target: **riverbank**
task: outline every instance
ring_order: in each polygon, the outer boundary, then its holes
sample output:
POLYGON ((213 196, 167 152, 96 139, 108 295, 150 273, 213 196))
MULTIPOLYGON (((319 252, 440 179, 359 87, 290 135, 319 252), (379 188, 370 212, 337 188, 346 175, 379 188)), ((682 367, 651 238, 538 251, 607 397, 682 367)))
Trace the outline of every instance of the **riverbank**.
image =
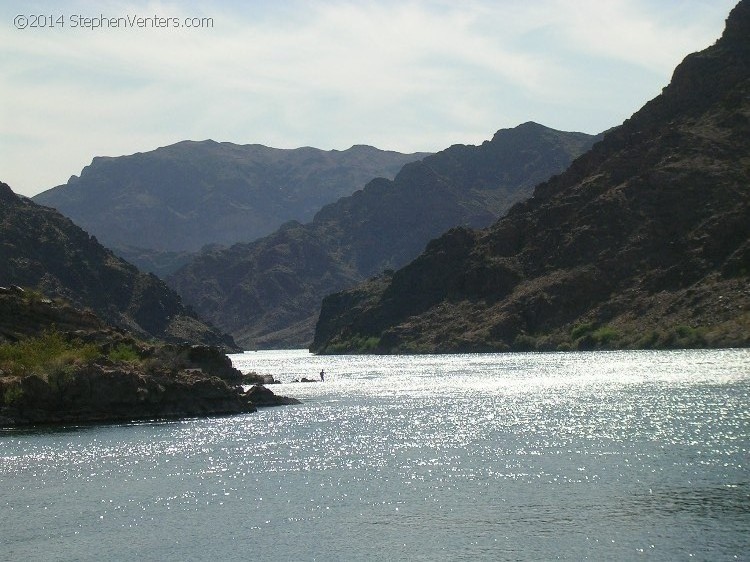
POLYGON ((247 391, 242 387, 243 377, 222 349, 215 346, 145 342, 126 331, 107 325, 91 312, 82 311, 59 299, 50 299, 33 292, 18 289, 0 294, 0 312, 6 321, 0 323, 0 427, 10 427, 49 424, 103 423, 136 420, 252 413, 260 406, 299 403, 294 399, 277 396, 269 390, 254 386, 247 391))
POLYGON ((104 356, 83 364, 74 364, 48 372, 0 376, 0 428, 44 424, 71 424, 238 414, 255 412, 258 407, 300 403, 296 399, 279 396, 261 385, 253 385, 247 392, 235 381, 242 375, 230 365, 222 371, 211 365, 223 359, 229 361, 218 348, 174 346, 153 351, 151 358, 114 361, 104 356))

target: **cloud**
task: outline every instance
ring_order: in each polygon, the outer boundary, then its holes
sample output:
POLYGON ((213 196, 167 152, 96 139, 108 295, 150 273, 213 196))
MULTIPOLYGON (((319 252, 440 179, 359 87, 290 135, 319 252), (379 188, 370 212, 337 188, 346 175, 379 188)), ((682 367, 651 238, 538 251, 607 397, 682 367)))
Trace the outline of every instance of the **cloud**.
POLYGON ((3 4, 0 18, 10 23, 17 12, 96 16, 212 17, 213 26, 202 29, 13 29, 11 25, 0 26, 2 101, 0 112, 0 166, 14 189, 30 194, 63 182, 96 155, 115 155, 147 150, 184 139, 206 138, 287 147, 313 145, 322 148, 345 148, 357 142, 400 150, 438 150, 455 142, 476 143, 490 137, 495 130, 532 119, 554 127, 596 132, 621 122, 665 85, 674 66, 689 52, 703 48, 717 38, 733 1, 660 2, 612 0, 542 0, 538 2, 472 1, 457 3, 438 1, 261 2, 234 3, 71 2, 62 10, 57 2, 3 4))

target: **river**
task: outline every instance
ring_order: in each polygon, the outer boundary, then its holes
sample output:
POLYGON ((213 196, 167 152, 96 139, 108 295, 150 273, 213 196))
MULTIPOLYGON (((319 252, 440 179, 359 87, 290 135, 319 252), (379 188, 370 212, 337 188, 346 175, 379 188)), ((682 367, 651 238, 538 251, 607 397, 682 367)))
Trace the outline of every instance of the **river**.
POLYGON ((230 356, 237 368, 272 374, 285 383, 272 388, 277 393, 300 398, 302 405, 264 409, 250 415, 126 424, 0 431, 0 560, 440 560, 634 560, 747 560, 750 547, 750 350, 666 351, 389 356, 313 356, 304 351, 249 352, 230 356), (299 377, 316 378, 322 368, 327 375, 323 383, 290 383, 299 377))

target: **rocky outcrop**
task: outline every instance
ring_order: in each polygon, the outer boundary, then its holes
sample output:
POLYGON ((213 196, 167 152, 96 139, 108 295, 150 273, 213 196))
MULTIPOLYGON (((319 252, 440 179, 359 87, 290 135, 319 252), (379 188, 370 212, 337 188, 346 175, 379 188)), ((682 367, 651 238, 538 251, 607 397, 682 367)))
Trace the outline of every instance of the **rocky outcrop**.
POLYGON ((427 241, 454 226, 486 227, 507 211, 512 204, 529 196, 534 185, 565 169, 573 159, 592 145, 597 138, 586 134, 556 131, 535 123, 525 123, 515 128, 498 131, 491 140, 477 146, 457 145, 404 167, 393 180, 375 179, 361 190, 321 209, 310 223, 289 222, 272 234, 250 244, 238 244, 227 249, 206 251, 167 280, 197 312, 233 335, 244 348, 307 346, 311 340, 321 300, 326 294, 352 286, 385 269, 403 266, 422 251, 427 241))
POLYGON ((16 287, 0 288, 0 426, 15 426, 36 424, 110 422, 116 421, 245 413, 254 411, 257 402, 263 405, 294 403, 293 399, 276 397, 270 392, 246 394, 242 387, 244 376, 236 369, 222 349, 214 346, 146 343, 124 330, 108 326, 91 312, 81 311, 59 299, 54 300, 16 287))
POLYGON ((280 384, 280 381, 276 380, 273 375, 267 374, 259 374, 255 372, 251 372, 242 375, 242 384, 247 385, 254 385, 259 384, 263 385, 274 384, 280 384))
POLYGON ((53 326, 60 331, 79 334, 89 341, 113 340, 125 331, 114 329, 103 322, 92 311, 82 311, 61 300, 51 299, 40 293, 12 285, 7 287, 0 287, 0 342, 16 342, 23 338, 39 336, 45 330, 53 326))
POLYGON ((300 404, 301 402, 294 398, 274 394, 271 390, 262 385, 253 385, 244 395, 252 404, 258 407, 265 407, 300 404))
POLYGON ((198 369, 184 369, 173 373, 167 370, 148 373, 135 368, 102 364, 93 364, 82 368, 45 377, 32 374, 16 380, 0 379, 0 396, 4 396, 4 403, 0 408, 0 424, 13 426, 34 424, 107 422, 129 420, 234 414, 255 411, 255 405, 237 389, 221 378, 209 375, 198 369))
POLYGON ((710 48, 687 57, 675 71, 671 84, 657 97, 572 164, 567 171, 536 187, 532 198, 513 207, 505 217, 484 231, 456 229, 431 242, 421 256, 399 271, 355 289, 325 298, 312 349, 318 352, 363 351, 460 351, 721 346, 750 346, 750 58, 750 0, 742 0, 731 13, 724 36, 710 48))
POLYGON ((73 366, 50 373, 9 376, 0 372, 0 426, 7 427, 24 425, 86 423, 247 413, 255 411, 257 407, 299 404, 297 399, 277 395, 260 384, 245 392, 234 381, 241 378, 240 372, 231 373, 223 369, 216 371, 195 366, 201 364, 200 358, 196 363, 182 363, 179 357, 190 357, 192 351, 188 348, 181 354, 165 354, 164 349, 156 353, 157 360, 137 364, 122 362, 116 363, 102 359, 89 364, 73 366), (177 357, 169 361, 166 357, 177 357))

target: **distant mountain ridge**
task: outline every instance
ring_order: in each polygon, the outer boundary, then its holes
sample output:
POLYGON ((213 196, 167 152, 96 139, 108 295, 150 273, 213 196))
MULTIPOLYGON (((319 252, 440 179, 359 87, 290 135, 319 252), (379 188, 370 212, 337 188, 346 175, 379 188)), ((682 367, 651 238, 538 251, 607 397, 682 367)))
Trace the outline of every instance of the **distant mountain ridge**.
POLYGON ((115 157, 97 157, 84 169, 79 177, 74 176, 66 183, 36 195, 33 199, 37 203, 55 208, 100 240, 105 245, 137 261, 145 250, 164 252, 194 252, 209 244, 230 245, 237 242, 246 242, 271 233, 287 220, 308 221, 324 205, 350 194, 375 177, 393 177, 405 163, 423 158, 427 153, 403 154, 363 145, 356 145, 344 151, 326 151, 314 148, 278 149, 256 144, 244 145, 206 141, 185 141, 144 153, 115 157))
POLYGON ((514 128, 498 131, 491 140, 477 146, 456 145, 422 160, 405 165, 393 180, 375 179, 359 191, 322 208, 310 223, 289 222, 272 234, 249 244, 238 244, 228 249, 203 253, 167 280, 200 313, 231 334, 245 348, 305 346, 311 341, 321 299, 328 293, 348 287, 387 268, 401 267, 420 253, 427 241, 451 227, 462 225, 476 227, 490 225, 514 203, 529 196, 534 185, 564 170, 574 158, 589 148, 599 138, 587 134, 556 131, 535 123, 526 123, 514 128))
MULTIPOLYGON (((179 296, 156 277, 139 272, 134 266, 117 257, 91 236, 55 210, 37 204, 14 193, 8 185, 0 182, 0 286, 6 287, 14 285, 38 290, 50 297, 62 297, 79 307, 92 309, 102 320, 147 339, 155 338, 163 341, 201 343, 222 346, 227 349, 237 349, 232 339, 204 322, 184 306, 179 296)), ((3 319, 12 323, 18 319, 3 319)))
POLYGON ((532 198, 513 207, 502 219, 486 230, 453 229, 429 244, 425 252, 403 269, 325 299, 315 334, 313 351, 432 352, 617 348, 750 346, 750 0, 742 0, 731 12, 722 38, 708 49, 688 56, 675 70, 671 83, 655 98, 576 161, 566 172, 538 186, 532 198))

